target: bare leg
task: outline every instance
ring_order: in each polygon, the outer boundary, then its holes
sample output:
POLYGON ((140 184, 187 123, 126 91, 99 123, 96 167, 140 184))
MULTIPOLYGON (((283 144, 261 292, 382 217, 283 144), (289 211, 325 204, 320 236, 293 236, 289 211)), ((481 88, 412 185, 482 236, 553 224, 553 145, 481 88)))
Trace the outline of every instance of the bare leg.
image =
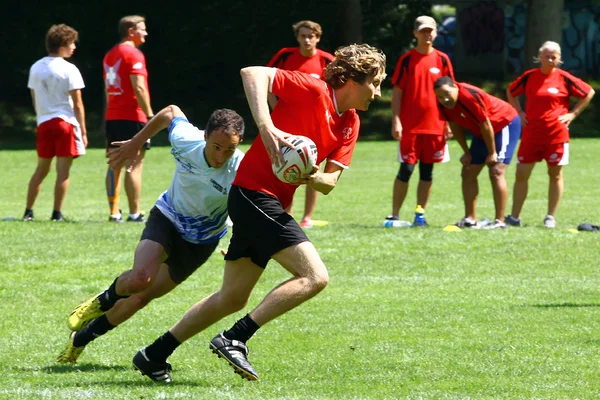
POLYGON ((313 244, 308 241, 287 248, 274 254, 273 259, 277 261, 294 276, 288 280, 283 282, 271 291, 263 300, 249 315, 261 327, 268 322, 303 303, 313 297, 325 288, 329 279, 328 273, 313 244))
POLYGON ((489 167, 489 176, 491 181, 493 193, 495 209, 495 219, 504 222, 504 215, 506 208, 508 197, 508 191, 505 176, 507 165, 502 163, 497 163, 489 167))
POLYGON ((417 193, 417 204, 422 206, 425 210, 431 193, 432 184, 432 181, 426 181, 420 180, 418 184, 417 193))
POLYGON ((145 149, 141 149, 139 155, 132 166, 131 172, 126 172, 125 179, 125 189, 127 194, 130 214, 136 214, 140 212, 140 201, 142 186, 142 180, 143 164, 145 153, 145 149))
POLYGON ((465 206, 465 217, 472 219, 476 219, 476 204, 478 193, 478 176, 484 166, 483 164, 472 164, 468 166, 463 166, 462 171, 462 189, 465 206))
POLYGON ((163 246, 156 242, 149 240, 141 240, 136 249, 134 259, 133 268, 124 272, 118 278, 116 286, 116 291, 120 296, 135 294, 149 289, 153 283, 158 274, 162 264, 166 257, 163 246))
POLYGON ((57 157, 56 169, 57 173, 54 195, 54 211, 61 211, 68 188, 69 184, 69 174, 73 159, 73 157, 57 157))
POLYGON ((37 197, 41 189, 41 186, 43 181, 49 172, 52 162, 52 158, 38 158, 38 163, 36 169, 29 182, 26 203, 26 209, 33 209, 34 204, 37 197))
POLYGON ((563 187, 562 166, 548 166, 549 183, 548 204, 548 215, 555 216, 563 191, 563 187))
POLYGON ((246 306, 251 293, 258 280, 264 271, 248 258, 241 258, 234 261, 226 261, 223 281, 221 289, 217 292, 203 299, 190 308, 176 325, 169 330, 177 340, 182 343, 226 316, 242 309, 246 306))
POLYGON ((129 319, 138 311, 146 306, 152 300, 163 296, 168 293, 176 287, 177 283, 173 282, 169 274, 167 264, 162 264, 154 280, 149 288, 141 292, 134 294, 130 297, 119 300, 105 315, 112 326, 117 326, 129 319))
POLYGON ((535 166, 535 163, 531 163, 527 164, 517 164, 516 173, 516 177, 514 186, 513 191, 513 201, 511 215, 512 216, 518 219, 520 218, 520 214, 528 193, 528 181, 535 166))
POLYGON ((403 182, 396 178, 394 181, 393 192, 393 199, 392 216, 399 216, 399 212, 407 195, 409 184, 408 182, 403 182))

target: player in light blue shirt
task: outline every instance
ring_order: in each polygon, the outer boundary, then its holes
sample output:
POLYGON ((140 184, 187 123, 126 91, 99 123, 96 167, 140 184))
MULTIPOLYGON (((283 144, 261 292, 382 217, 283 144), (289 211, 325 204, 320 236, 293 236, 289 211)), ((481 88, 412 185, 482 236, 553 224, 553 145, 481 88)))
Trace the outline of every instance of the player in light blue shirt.
MULTIPOLYGON (((118 147, 108 152, 110 165, 132 165, 145 141, 167 127, 176 169, 171 185, 158 199, 150 214, 135 253, 133 268, 122 273, 104 292, 91 298, 74 309, 68 320, 68 326, 72 331, 67 346, 58 359, 58 363, 75 363, 87 344, 127 320, 152 300, 168 293, 188 277, 207 260, 217 247, 219 241, 227 232, 227 200, 232 181, 244 154, 237 148, 243 137, 245 121, 233 110, 221 109, 213 111, 203 132, 191 124, 178 106, 170 105, 156 114, 143 129, 130 140, 112 143, 118 147)), ((150 378, 157 380, 162 376, 169 376, 167 372, 150 378)))

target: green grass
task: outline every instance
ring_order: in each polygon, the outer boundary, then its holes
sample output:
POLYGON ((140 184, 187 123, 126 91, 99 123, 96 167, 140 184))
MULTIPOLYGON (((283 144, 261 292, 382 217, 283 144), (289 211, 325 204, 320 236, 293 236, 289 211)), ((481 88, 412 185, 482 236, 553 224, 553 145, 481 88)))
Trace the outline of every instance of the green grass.
MULTIPOLYGON (((501 231, 444 232, 441 228, 462 218, 463 210, 460 186, 459 148, 451 141, 452 162, 435 167, 433 193, 427 212, 430 229, 381 229, 382 218, 390 212, 392 183, 398 167, 396 142, 360 142, 352 165, 330 196, 320 196, 315 218, 329 220, 329 225, 308 231, 330 271, 330 286, 317 297, 262 328, 250 342, 250 358, 262 378, 257 382, 244 382, 210 352, 207 342, 219 331, 228 327, 245 312, 230 316, 181 346, 172 357, 174 385, 157 386, 131 368, 133 354, 170 328, 194 302, 219 288, 224 263, 215 253, 204 267, 168 296, 154 302, 129 321, 87 347, 76 366, 61 366, 53 362, 67 340, 66 316, 75 305, 108 286, 119 273, 130 266, 142 226, 134 224, 113 225, 106 222, 108 210, 102 185, 105 171, 103 151, 94 149, 74 164, 64 213, 71 223, 50 223, 54 172, 49 175, 36 204, 36 223, 0 222, 0 399, 184 399, 599 399, 598 363, 600 359, 600 288, 598 252, 600 235, 567 231, 583 222, 600 222, 597 156, 600 152, 600 139, 575 139, 571 145, 571 165, 565 168, 565 193, 557 217, 557 230, 542 229, 547 197, 547 177, 542 163, 533 171, 530 194, 522 214, 526 227, 501 231)), ((2 183, 0 218, 22 216, 27 183, 36 163, 34 151, 1 151, 2 183)), ((167 147, 151 149, 146 161, 142 205, 146 212, 169 183, 174 165, 167 147)), ((270 263, 247 308, 255 306, 270 289, 289 276, 277 263, 270 263)), ((479 217, 493 216, 490 182, 484 174, 480 178, 479 217)), ((413 178, 410 194, 400 218, 412 219, 417 176, 413 178)), ((295 202, 296 215, 302 212, 303 195, 300 191, 295 202)), ((507 179, 512 187, 515 165, 510 166, 507 179)))

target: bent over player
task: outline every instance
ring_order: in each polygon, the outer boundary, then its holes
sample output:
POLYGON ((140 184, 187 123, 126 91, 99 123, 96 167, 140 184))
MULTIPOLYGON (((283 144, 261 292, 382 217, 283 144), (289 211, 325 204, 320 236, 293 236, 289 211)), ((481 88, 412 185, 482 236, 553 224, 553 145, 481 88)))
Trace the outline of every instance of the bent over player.
POLYGON ((208 121, 204 132, 191 125, 182 111, 177 106, 171 105, 162 110, 139 132, 129 141, 112 143, 117 147, 109 152, 109 164, 133 163, 141 145, 164 128, 169 128, 169 138, 176 163, 176 170, 170 187, 158 199, 150 214, 135 253, 133 267, 123 273, 103 292, 78 306, 68 318, 68 326, 72 330, 67 347, 58 358, 59 363, 75 363, 87 344, 127 320, 152 300, 167 294, 186 279, 210 257, 220 240, 227 232, 227 196, 243 154, 237 147, 244 136, 244 120, 232 110, 222 109, 214 111, 208 121))
MULTIPOLYGON (((258 380, 258 374, 248 360, 247 342, 260 327, 310 299, 326 287, 329 279, 327 270, 317 251, 300 226, 285 210, 298 186, 280 181, 272 172, 272 163, 282 163, 281 146, 292 147, 286 138, 293 134, 309 136, 317 146, 319 163, 327 159, 323 173, 317 171, 299 180, 297 184, 307 184, 323 194, 328 194, 336 185, 343 170, 349 166, 358 136, 359 118, 355 109, 367 110, 371 102, 380 96, 380 85, 385 75, 385 54, 365 44, 340 47, 335 53, 335 59, 325 70, 324 81, 296 71, 287 71, 265 67, 250 67, 242 69, 241 74, 249 105, 260 133, 251 146, 241 164, 229 196, 228 207, 234 228, 227 254, 223 282, 219 291, 205 298, 189 309, 180 321, 151 345, 140 350, 133 359, 134 364, 152 379, 157 380, 155 372, 168 370, 169 365, 166 360, 180 344, 225 317, 245 307, 254 287, 262 275, 269 260, 274 259, 292 276, 274 288, 255 309, 234 324, 232 328, 216 335, 209 344, 213 352, 226 359, 241 376, 250 380, 258 380), (280 99, 270 116, 267 97, 269 90, 280 99)), ((159 379, 170 381, 171 377, 162 374, 159 379)))

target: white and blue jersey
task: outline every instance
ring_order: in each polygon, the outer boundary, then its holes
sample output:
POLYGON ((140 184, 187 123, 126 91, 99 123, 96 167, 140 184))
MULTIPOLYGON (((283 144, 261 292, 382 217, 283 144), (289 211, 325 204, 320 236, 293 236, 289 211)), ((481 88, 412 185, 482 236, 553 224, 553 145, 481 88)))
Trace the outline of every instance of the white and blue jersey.
POLYGON ((245 153, 236 148, 234 154, 225 165, 217 169, 209 166, 204 155, 206 144, 204 132, 189 123, 185 117, 175 117, 169 127, 169 140, 172 146, 171 152, 176 162, 176 170, 170 187, 157 199, 156 206, 173 224, 184 239, 192 243, 215 243, 227 233, 227 198, 238 167, 245 153))

